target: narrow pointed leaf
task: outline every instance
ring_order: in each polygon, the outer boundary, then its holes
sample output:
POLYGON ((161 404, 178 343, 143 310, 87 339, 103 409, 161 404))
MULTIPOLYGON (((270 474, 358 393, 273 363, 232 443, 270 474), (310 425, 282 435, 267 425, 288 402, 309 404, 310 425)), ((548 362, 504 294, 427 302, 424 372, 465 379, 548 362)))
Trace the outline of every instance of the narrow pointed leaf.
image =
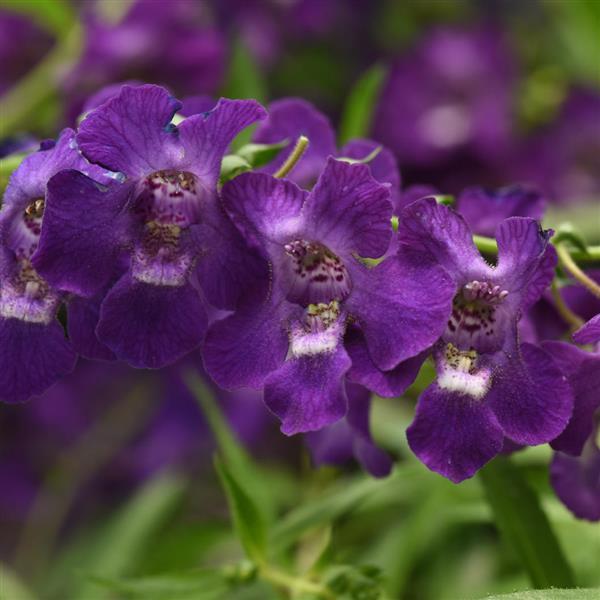
POLYGON ((526 482, 518 468, 506 457, 498 457, 481 470, 479 476, 494 514, 497 526, 506 541, 519 557, 534 586, 541 589, 553 587, 564 588, 572 588, 574 584, 572 571, 564 556, 548 519, 542 508, 536 495, 526 482))
POLYGON ((215 466, 227 498, 235 529, 248 558, 259 565, 266 561, 267 547, 267 532, 264 520, 259 510, 225 463, 216 458, 215 466))

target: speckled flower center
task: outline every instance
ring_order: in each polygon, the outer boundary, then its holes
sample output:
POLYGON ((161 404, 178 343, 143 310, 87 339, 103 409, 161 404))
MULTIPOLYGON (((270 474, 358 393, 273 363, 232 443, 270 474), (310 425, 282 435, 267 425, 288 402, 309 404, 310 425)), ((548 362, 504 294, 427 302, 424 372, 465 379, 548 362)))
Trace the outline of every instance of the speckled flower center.
POLYGON ((168 286, 179 286, 185 283, 192 261, 190 256, 182 251, 181 244, 182 228, 177 225, 160 223, 155 221, 145 224, 143 236, 133 255, 132 270, 133 276, 139 281, 155 285, 168 286))
POLYGON ((491 374, 489 370, 481 367, 479 363, 479 354, 474 350, 461 351, 451 343, 448 343, 438 358, 438 371, 437 384, 441 389, 466 396, 476 400, 483 398, 489 389, 491 382, 491 374))
POLYGON ((351 281, 347 269, 339 257, 323 244, 299 239, 285 244, 284 249, 287 258, 284 275, 288 300, 307 306, 311 304, 328 303, 334 300, 340 301, 345 299, 349 294, 351 289, 351 281))
POLYGON ((4 282, 0 294, 0 317, 7 318, 13 318, 34 323, 48 323, 53 319, 58 301, 58 295, 50 289, 45 280, 38 275, 28 259, 23 258, 18 261, 16 273, 4 282))
POLYGON ((289 353, 290 357, 314 356, 335 351, 344 331, 339 302, 335 301, 327 303, 310 304, 305 310, 303 322, 297 323, 291 328, 289 353))
POLYGON ((151 174, 141 181, 138 188, 135 210, 146 222, 153 221, 164 224, 171 224, 186 227, 200 220, 204 195, 204 189, 197 177, 190 172, 173 170, 161 170, 151 174))
POLYGON ((15 253, 17 257, 24 259, 30 259, 37 248, 41 232, 42 220, 45 202, 43 198, 38 198, 30 201, 29 203, 20 215, 16 216, 8 226, 5 241, 6 245, 15 253))
POLYGON ((487 282, 480 282, 475 280, 466 284, 454 298, 452 313, 448 322, 444 339, 451 342, 461 349, 475 349, 484 352, 495 340, 498 328, 502 325, 502 319, 498 318, 498 310, 508 295, 507 291, 502 289, 497 285, 493 285, 487 282))

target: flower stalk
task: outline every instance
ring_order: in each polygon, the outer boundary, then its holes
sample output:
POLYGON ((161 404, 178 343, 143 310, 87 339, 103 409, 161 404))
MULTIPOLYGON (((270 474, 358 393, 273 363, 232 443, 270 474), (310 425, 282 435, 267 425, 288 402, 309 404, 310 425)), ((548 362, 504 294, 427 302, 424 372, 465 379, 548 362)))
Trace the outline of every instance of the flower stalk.
POLYGON ((293 169, 302 157, 308 148, 309 142, 308 138, 304 136, 300 136, 292 152, 281 167, 273 176, 277 178, 282 178, 288 175, 293 169))
POLYGON ((592 294, 600 299, 600 286, 580 269, 569 250, 565 244, 558 244, 556 249, 560 262, 564 269, 580 283, 592 294))

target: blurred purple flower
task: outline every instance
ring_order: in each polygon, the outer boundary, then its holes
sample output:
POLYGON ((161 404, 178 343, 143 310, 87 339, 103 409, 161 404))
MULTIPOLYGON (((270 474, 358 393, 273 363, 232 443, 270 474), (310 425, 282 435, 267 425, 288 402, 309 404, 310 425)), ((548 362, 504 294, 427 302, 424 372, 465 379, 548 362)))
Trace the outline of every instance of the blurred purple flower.
POLYGON ((374 122, 374 138, 395 152, 402 169, 409 166, 436 166, 453 158, 460 152, 468 151, 482 159, 495 160, 505 153, 511 141, 511 120, 514 67, 512 59, 501 34, 493 28, 466 30, 443 28, 436 29, 421 41, 419 45, 394 63, 381 95, 374 122))
POLYGON ((0 76, 0 96, 9 90, 10 86, 29 71, 44 55, 52 45, 52 41, 49 35, 38 27, 31 19, 26 16, 0 9, 0 64, 2 68, 0 76))
MULTIPOLYGON (((113 16, 100 14, 104 3, 90 2, 85 4, 83 14, 86 45, 81 59, 65 80, 65 91, 69 98, 71 121, 75 119, 81 110, 85 97, 112 82, 132 79, 166 85, 180 95, 204 93, 214 93, 221 83, 225 71, 226 43, 221 33, 212 26, 207 3, 178 0, 159 2, 152 0, 134 0, 122 15, 113 16)), ((111 7, 119 9, 116 3, 110 3, 111 7)))
POLYGON ((535 134, 525 143, 515 162, 515 178, 533 183, 542 189, 552 202, 561 203, 595 199, 600 192, 600 93, 590 89, 576 88, 570 92, 557 119, 535 134))
POLYGON ((512 186, 493 191, 488 191, 478 187, 468 188, 459 195, 456 202, 456 209, 463 217, 473 232, 481 235, 490 237, 494 235, 497 227, 503 220, 513 216, 526 217, 541 221, 547 202, 537 190, 520 186, 512 186))

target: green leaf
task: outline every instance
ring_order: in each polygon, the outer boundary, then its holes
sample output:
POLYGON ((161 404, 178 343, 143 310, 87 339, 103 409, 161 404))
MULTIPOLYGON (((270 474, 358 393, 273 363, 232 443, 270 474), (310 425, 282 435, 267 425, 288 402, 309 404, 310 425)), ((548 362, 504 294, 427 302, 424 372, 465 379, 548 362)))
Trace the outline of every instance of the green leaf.
POLYGON ((243 173, 252 169, 251 163, 236 154, 224 155, 221 165, 221 172, 219 181, 221 185, 243 173))
POLYGON ((251 52, 245 46, 242 40, 238 38, 234 43, 232 48, 227 79, 223 92, 224 96, 232 98, 248 98, 255 99, 262 103, 265 102, 268 96, 266 89, 266 85, 261 72, 255 62, 251 52))
POLYGON ((336 160, 342 161, 346 162, 350 164, 367 164, 371 162, 375 158, 378 156, 382 149, 382 146, 378 146, 372 151, 367 155, 361 159, 357 159, 346 157, 336 157, 336 160))
POLYGON ((185 374, 187 384, 199 405, 216 439, 218 446, 229 469, 248 495, 259 508, 264 519, 269 520, 274 513, 274 503, 269 486, 265 481, 265 475, 253 461, 244 448, 236 438, 221 410, 212 392, 195 372, 191 371, 185 374))
POLYGON ((235 153, 224 156, 221 167, 220 181, 221 185, 234 178, 242 173, 265 165, 272 161, 289 142, 287 140, 273 144, 262 144, 248 143, 239 148, 235 153))
POLYGON ((351 91, 344 107, 340 127, 340 142, 343 144, 351 139, 368 136, 371 126, 373 114, 387 71, 382 65, 375 65, 368 70, 359 80, 351 91))
MULTIPOLYGON (((15 153, 0 159, 0 193, 3 193, 13 172, 16 170, 28 153, 15 153)), ((0 207, 1 205, 1 199, 0 201, 0 207)))
POLYGON ((570 222, 561 223, 551 241, 556 245, 562 242, 566 242, 573 246, 582 252, 587 254, 587 246, 583 234, 570 222))
POLYGON ((516 592, 514 593, 486 596, 484 600, 597 600, 600 596, 600 588, 588 589, 581 588, 573 589, 558 589, 553 588, 541 590, 516 592))
POLYGON ((179 573, 173 573, 135 579, 112 579, 107 577, 95 576, 91 578, 92 582, 105 589, 116 594, 118 598, 153 600, 162 600, 166 598, 173 600, 218 600, 225 597, 230 587, 230 583, 222 570, 214 569, 198 569, 179 573))
POLYGON ((75 20, 75 14, 71 3, 66 0, 0 0, 0 8, 23 14, 35 21, 37 25, 58 37, 65 34, 70 28, 75 20))
POLYGON ((479 476, 494 514, 497 526, 508 544, 518 555, 534 586, 541 589, 553 587, 572 588, 574 583, 572 571, 564 556, 546 515, 543 511, 535 494, 528 485, 520 472, 507 457, 497 457, 481 470, 479 476))
POLYGON ((278 522, 273 531, 272 544, 275 552, 280 552, 296 542, 301 535, 312 528, 328 523, 350 512, 368 497, 376 494, 382 488, 388 485, 390 480, 378 480, 366 477, 362 477, 357 481, 350 483, 343 481, 332 490, 313 501, 302 505, 288 514, 278 522))
MULTIPOLYGON (((157 476, 145 485, 119 512, 106 528, 85 564, 80 564, 79 567, 82 571, 107 578, 117 578, 128 573, 140 559, 146 546, 159 530, 180 499, 185 489, 185 480, 173 474, 167 473, 157 476)), ((82 589, 72 595, 73 597, 90 599, 98 597, 97 590, 85 583, 82 589)))
POLYGON ((266 144, 250 143, 243 146, 236 151, 236 155, 244 159, 254 168, 259 168, 269 163, 278 156, 282 149, 286 148, 289 144, 288 139, 281 142, 270 144, 266 144))
POLYGON ((215 460, 215 467, 225 491, 237 534, 248 557, 258 565, 264 564, 266 560, 267 548, 267 529, 261 513, 225 463, 217 458, 215 460))
POLYGON ((34 596, 19 579, 6 565, 0 563, 0 600, 34 600, 34 596))

